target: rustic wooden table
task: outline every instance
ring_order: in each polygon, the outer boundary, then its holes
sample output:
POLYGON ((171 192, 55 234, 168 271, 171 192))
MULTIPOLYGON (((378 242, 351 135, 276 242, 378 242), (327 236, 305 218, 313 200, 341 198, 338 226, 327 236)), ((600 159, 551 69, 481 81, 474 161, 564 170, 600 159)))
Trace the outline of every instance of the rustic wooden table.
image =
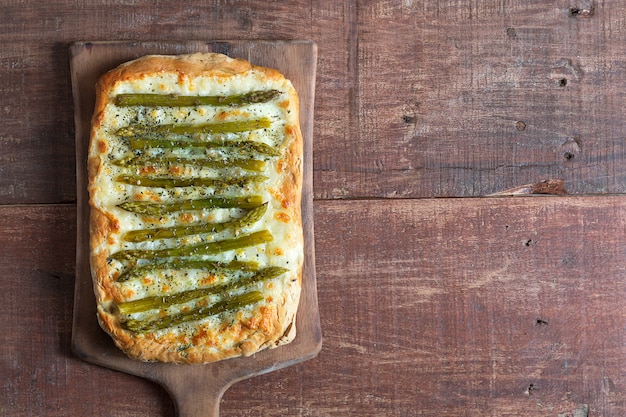
POLYGON ((74 130, 69 61, 69 44, 82 40, 311 39, 318 45, 313 161, 316 268, 324 348, 314 360, 234 384, 220 402, 222 416, 488 416, 621 417, 626 415, 626 175, 626 119, 623 114, 626 91, 626 4, 617 0, 496 1, 338 0, 241 1, 219 0, 196 2, 134 0, 37 2, 0 0, 0 294, 0 416, 174 416, 175 410, 164 390, 155 383, 78 360, 71 351, 77 213, 74 130))

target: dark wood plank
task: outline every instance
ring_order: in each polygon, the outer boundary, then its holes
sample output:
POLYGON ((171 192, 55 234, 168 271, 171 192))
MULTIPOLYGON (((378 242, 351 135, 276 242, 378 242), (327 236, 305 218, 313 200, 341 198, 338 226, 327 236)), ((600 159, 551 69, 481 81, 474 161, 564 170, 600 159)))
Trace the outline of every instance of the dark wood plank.
POLYGON ((451 1, 426 2, 397 0, 387 1, 358 1, 356 34, 348 44, 354 58, 348 68, 352 75, 357 99, 347 107, 351 120, 345 133, 332 140, 321 140, 317 150, 315 176, 320 198, 379 196, 388 197, 469 196, 485 195, 524 184, 555 178, 563 178, 570 193, 624 192, 626 181, 624 165, 626 123, 621 115, 626 74, 622 62, 625 33, 621 17, 626 13, 626 6, 618 2, 594 2, 593 13, 572 15, 571 8, 590 9, 581 1, 506 2, 486 1, 462 3, 451 1))
POLYGON ((270 5, 254 1, 185 3, 172 0, 99 3, 58 0, 41 5, 4 0, 0 20, 0 142, 0 200, 3 204, 72 202, 76 198, 68 46, 77 40, 312 39, 320 46, 316 103, 314 178, 317 199, 377 197, 408 198, 486 195, 522 185, 549 179, 563 179, 569 194, 626 192, 625 144, 626 128, 622 115, 623 90, 626 83, 626 62, 620 49, 626 40, 623 18, 626 5, 617 1, 598 2, 561 0, 508 3, 493 0, 464 3, 448 0, 435 3, 400 0, 287 1, 270 5))
MULTIPOLYGON (((361 0, 354 3, 354 34, 349 37, 348 72, 352 89, 346 112, 349 119, 327 139, 326 133, 333 120, 319 123, 320 140, 315 159, 316 186, 319 198, 469 196, 487 195, 524 184, 550 179, 564 179, 567 191, 576 194, 589 193, 624 192, 626 181, 623 159, 625 152, 626 125, 621 117, 626 71, 621 45, 626 41, 623 18, 626 7, 621 1, 595 2, 594 13, 571 15, 571 7, 585 10, 585 2, 560 1, 504 2, 499 1, 439 2, 361 0)), ((327 103, 323 95, 317 102, 327 103)))
MULTIPOLYGON (((222 416, 347 415, 372 416, 388 415, 493 416, 567 416, 588 406, 589 416, 620 417, 626 414, 624 398, 626 293, 622 280, 626 266, 626 200, 622 197, 513 198, 370 201, 319 201, 315 205, 317 276, 324 345, 319 357, 305 363, 235 384, 226 392, 221 405, 222 416)), ((0 379, 2 383, 0 414, 15 416, 101 415, 105 408, 111 416, 173 416, 174 410, 161 389, 150 382, 82 362, 71 356, 70 350, 76 210, 70 205, 0 207, 0 245, 5 249, 0 260, 0 291, 4 295, 0 318, 0 379)))
POLYGON ((0 416, 83 416, 116 415, 123 416, 174 415, 173 405, 163 390, 156 385, 141 379, 88 364, 72 356, 70 347, 72 324, 75 261, 76 207, 71 205, 55 206, 4 206, 0 208, 0 240, 3 250, 0 259, 0 291, 3 295, 0 313, 0 377, 2 384, 0 391, 0 416))
POLYGON ((13 24, 6 24, 4 12, 9 7, 2 6, 0 41, 0 125, 0 200, 1 204, 65 202, 74 201, 76 196, 73 121, 67 45, 52 42, 44 43, 21 40, 14 43, 4 31, 10 31, 13 24))
POLYGON ((570 416, 582 404, 587 404, 591 415, 614 416, 626 415, 623 391, 626 289, 623 284, 626 247, 626 200, 622 198, 547 198, 461 199, 376 202, 327 202, 316 204, 316 228, 318 266, 318 277, 325 346, 314 368, 306 367, 303 372, 314 382, 310 407, 332 415, 356 415, 521 416, 570 416))

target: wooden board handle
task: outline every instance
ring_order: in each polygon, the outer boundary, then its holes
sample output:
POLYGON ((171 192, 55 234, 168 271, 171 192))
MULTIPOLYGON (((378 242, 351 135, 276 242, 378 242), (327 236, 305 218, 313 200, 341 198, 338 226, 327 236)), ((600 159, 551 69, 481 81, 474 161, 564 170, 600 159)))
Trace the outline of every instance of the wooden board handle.
POLYGON ((213 381, 209 382, 191 377, 185 380, 181 379, 174 381, 166 381, 163 385, 166 390, 170 395, 175 405, 177 417, 219 417, 219 407, 222 396, 227 388, 222 381, 213 381))
POLYGON ((201 395, 194 396, 193 401, 180 401, 174 400, 176 408, 176 413, 177 417, 219 417, 219 405, 221 398, 221 394, 215 395, 215 393, 208 393, 206 392, 201 395))

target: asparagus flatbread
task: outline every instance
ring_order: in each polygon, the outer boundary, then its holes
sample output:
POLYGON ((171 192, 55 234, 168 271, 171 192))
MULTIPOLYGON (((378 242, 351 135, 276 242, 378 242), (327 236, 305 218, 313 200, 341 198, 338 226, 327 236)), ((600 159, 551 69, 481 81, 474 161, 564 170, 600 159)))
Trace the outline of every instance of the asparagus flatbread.
POLYGON ((298 120, 298 97, 290 82, 276 71, 218 54, 196 54, 176 56, 148 56, 126 63, 102 76, 96 87, 97 94, 88 159, 90 204, 91 264, 99 323, 129 357, 147 361, 205 363, 253 353, 292 341, 295 335, 295 319, 302 279, 303 245, 300 205, 302 180, 302 140, 298 120))

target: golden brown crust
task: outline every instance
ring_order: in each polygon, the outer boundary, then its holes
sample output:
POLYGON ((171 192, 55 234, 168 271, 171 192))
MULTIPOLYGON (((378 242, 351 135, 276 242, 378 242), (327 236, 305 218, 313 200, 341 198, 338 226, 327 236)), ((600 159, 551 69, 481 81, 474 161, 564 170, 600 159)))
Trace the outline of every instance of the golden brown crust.
MULTIPOLYGON (((91 265, 95 292, 98 302, 97 314, 101 327, 111 335, 116 345, 132 358, 149 361, 204 363, 242 355, 247 356, 267 347, 273 347, 292 341, 295 335, 295 319, 302 276, 301 264, 295 271, 282 294, 270 303, 262 306, 251 316, 242 318, 241 322, 223 326, 219 331, 200 326, 194 334, 184 334, 173 330, 154 333, 135 333, 124 328, 115 305, 133 298, 133 290, 120 287, 116 281, 120 273, 110 260, 114 248, 120 245, 121 221, 115 212, 99 205, 98 197, 104 193, 99 178, 108 175, 104 155, 111 149, 102 132, 107 108, 111 103, 113 92, 120 84, 129 83, 163 74, 174 74, 179 83, 186 85, 198 77, 208 77, 227 83, 231 78, 254 72, 266 80, 281 81, 285 78, 275 70, 254 66, 244 60, 234 59, 218 54, 193 54, 178 56, 147 56, 122 65, 102 76, 96 85, 96 101, 92 123, 92 135, 89 154, 88 168, 91 211, 90 222, 91 265), (229 347, 221 346, 219 340, 225 337, 238 341, 229 347)), ((272 218, 297 227, 286 236, 295 245, 302 245, 300 205, 302 182, 302 137, 298 123, 298 98, 294 88, 285 90, 289 97, 279 105, 290 110, 292 117, 285 127, 285 146, 277 167, 281 179, 271 193, 283 210, 272 214, 272 218)), ((220 115, 226 119, 239 110, 231 110, 220 115)), ((278 243, 275 254, 282 254, 283 250, 278 243)))

